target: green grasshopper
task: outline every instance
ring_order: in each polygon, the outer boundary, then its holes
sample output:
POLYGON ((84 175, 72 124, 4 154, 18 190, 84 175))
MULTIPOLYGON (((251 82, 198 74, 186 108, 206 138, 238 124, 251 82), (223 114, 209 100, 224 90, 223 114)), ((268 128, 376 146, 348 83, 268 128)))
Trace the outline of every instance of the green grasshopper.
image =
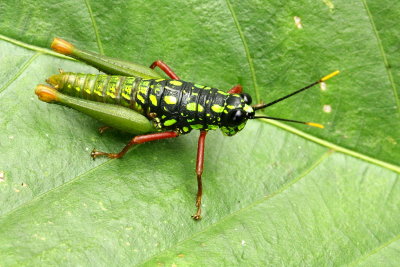
POLYGON ((256 116, 255 111, 268 107, 285 99, 308 89, 337 75, 339 71, 334 72, 303 88, 267 104, 261 104, 251 105, 252 100, 250 95, 242 92, 242 85, 237 85, 226 92, 214 88, 180 80, 170 67, 160 60, 156 61, 148 68, 144 66, 112 58, 78 49, 70 43, 59 38, 55 38, 51 46, 57 52, 75 58, 95 67, 107 75, 100 75, 63 72, 49 77, 46 81, 50 85, 37 85, 35 92, 41 101, 61 104, 82 112, 97 119, 107 126, 99 128, 101 132, 110 127, 136 135, 119 153, 108 153, 95 150, 91 152, 91 157, 105 156, 112 158, 120 158, 134 145, 156 140, 177 137, 182 134, 186 134, 195 129, 201 130, 198 143, 196 169, 198 189, 196 199, 197 212, 192 216, 195 220, 201 220, 202 180, 205 140, 206 135, 209 130, 220 129, 224 135, 231 136, 242 130, 249 119, 263 118, 304 124, 316 127, 323 128, 321 124, 264 116, 256 116), (153 70, 157 66, 171 78, 166 80, 153 70))

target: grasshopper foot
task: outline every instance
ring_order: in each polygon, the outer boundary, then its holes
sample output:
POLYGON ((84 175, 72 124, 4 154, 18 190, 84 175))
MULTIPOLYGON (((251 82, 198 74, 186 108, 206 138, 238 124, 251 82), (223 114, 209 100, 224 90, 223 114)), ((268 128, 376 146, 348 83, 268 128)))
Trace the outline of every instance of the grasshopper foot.
POLYGON ((119 154, 113 153, 109 153, 98 151, 95 149, 93 149, 91 153, 91 157, 94 159, 99 156, 105 156, 109 158, 119 158, 120 156, 119 154))
POLYGON ((104 127, 99 127, 98 130, 100 134, 102 134, 106 131, 112 128, 108 126, 102 126, 104 127))
POLYGON ((195 220, 200 220, 201 219, 201 215, 196 213, 197 214, 190 216, 195 220))
POLYGON ((197 210, 196 214, 192 215, 191 217, 195 220, 200 220, 201 218, 201 198, 199 199, 197 199, 196 204, 197 210))

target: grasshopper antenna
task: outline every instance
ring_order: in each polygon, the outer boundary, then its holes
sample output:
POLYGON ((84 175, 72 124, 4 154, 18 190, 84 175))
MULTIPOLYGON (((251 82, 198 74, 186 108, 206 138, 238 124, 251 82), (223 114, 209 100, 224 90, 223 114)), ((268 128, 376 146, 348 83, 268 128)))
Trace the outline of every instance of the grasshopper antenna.
POLYGON ((325 127, 322 124, 310 122, 306 122, 294 120, 288 119, 279 118, 266 116, 255 116, 251 119, 256 119, 263 118, 267 119, 283 121, 297 123, 303 124, 319 128, 323 129, 325 127))
MULTIPOLYGON (((306 90, 312 87, 333 77, 340 73, 341 72, 337 70, 323 77, 317 81, 306 86, 278 99, 266 104, 257 104, 252 106, 254 110, 260 110, 275 104, 286 99, 290 97, 306 90)), ((266 116, 255 116, 250 119, 266 118, 264 119, 268 119, 275 120, 290 122, 303 124, 319 128, 325 128, 322 124, 310 122, 306 122, 288 119, 279 118, 266 116)))
POLYGON ((337 71, 331 73, 325 76, 317 81, 298 90, 292 93, 278 99, 266 104, 257 104, 252 106, 254 110, 264 109, 265 108, 275 104, 286 99, 290 97, 306 90, 314 86, 331 78, 335 76, 341 72, 337 70, 337 71))

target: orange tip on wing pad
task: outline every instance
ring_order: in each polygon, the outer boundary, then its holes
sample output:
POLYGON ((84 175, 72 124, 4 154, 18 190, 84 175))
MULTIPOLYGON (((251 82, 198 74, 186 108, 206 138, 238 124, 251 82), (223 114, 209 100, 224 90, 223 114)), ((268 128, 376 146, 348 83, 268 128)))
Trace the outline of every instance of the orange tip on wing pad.
POLYGON ((54 39, 51 45, 51 48, 55 51, 62 54, 67 55, 72 54, 73 52, 74 46, 70 43, 60 38, 54 38, 54 39))
POLYGON ((36 88, 35 91, 35 93, 41 101, 48 102, 58 101, 57 100, 57 96, 58 92, 53 88, 46 85, 39 84, 36 88))

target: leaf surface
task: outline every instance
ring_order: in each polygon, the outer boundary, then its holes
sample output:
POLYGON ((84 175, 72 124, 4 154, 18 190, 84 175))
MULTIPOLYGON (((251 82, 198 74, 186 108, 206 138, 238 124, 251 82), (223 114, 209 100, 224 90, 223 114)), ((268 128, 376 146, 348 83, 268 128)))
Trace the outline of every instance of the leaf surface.
POLYGON ((400 4, 394 1, 286 1, 161 1, 26 1, 17 8, 14 1, 6 0, 0 4, 0 144, 0 265, 156 265, 238 265, 366 265, 395 265, 399 260, 400 217, 399 148, 400 125, 399 72, 400 53, 398 47, 400 4), (263 111, 270 116, 319 122, 327 126, 323 130, 262 120, 250 121, 242 132, 230 139, 215 131, 207 137, 204 179, 203 218, 200 222, 191 221, 197 184, 194 173, 197 134, 137 146, 121 160, 91 160, 89 154, 92 148, 117 152, 131 137, 113 130, 100 136, 96 129, 100 124, 89 117, 64 107, 39 102, 33 92, 34 87, 61 68, 67 71, 98 73, 94 69, 53 53, 47 49, 53 37, 62 37, 85 49, 146 65, 163 58, 182 79, 227 90, 238 82, 253 96, 254 102, 270 101, 289 93, 337 69, 342 73, 326 83, 326 91, 317 87, 263 111), (294 16, 301 18, 302 30, 296 26, 294 16))

